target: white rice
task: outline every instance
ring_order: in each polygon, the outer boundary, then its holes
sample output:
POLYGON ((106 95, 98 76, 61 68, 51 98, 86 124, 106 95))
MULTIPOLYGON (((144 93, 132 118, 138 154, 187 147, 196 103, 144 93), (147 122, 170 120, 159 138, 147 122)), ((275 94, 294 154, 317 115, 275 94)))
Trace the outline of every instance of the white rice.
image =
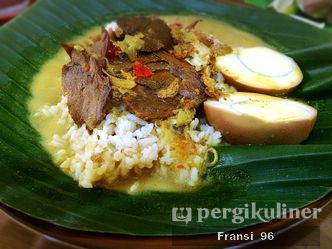
POLYGON ((209 62, 209 58, 211 54, 211 51, 207 46, 200 42, 195 42, 194 44, 195 52, 192 58, 185 59, 190 63, 190 64, 194 66, 197 71, 199 71, 203 68, 201 67, 207 66, 209 62))
MULTIPOLYGON (((112 112, 108 114, 103 122, 90 133, 84 124, 79 128, 73 121, 68 111, 67 98, 63 95, 61 101, 56 105, 43 107, 35 115, 44 119, 51 118, 56 118, 59 125, 63 127, 64 132, 54 134, 51 142, 53 161, 65 172, 78 181, 79 185, 85 188, 90 188, 101 182, 111 184, 120 179, 128 178, 134 173, 139 174, 141 170, 150 170, 154 174, 173 178, 175 183, 187 186, 194 186, 198 184, 201 176, 206 171, 205 154, 208 148, 220 143, 221 134, 208 125, 200 125, 198 119, 193 119, 186 132, 188 145, 193 144, 195 153, 189 153, 183 158, 178 145, 173 141, 178 141, 177 134, 170 129, 147 122, 120 108, 113 108, 112 112)), ((181 152, 186 153, 186 149, 181 152)), ((132 188, 136 188, 134 183, 132 188)))

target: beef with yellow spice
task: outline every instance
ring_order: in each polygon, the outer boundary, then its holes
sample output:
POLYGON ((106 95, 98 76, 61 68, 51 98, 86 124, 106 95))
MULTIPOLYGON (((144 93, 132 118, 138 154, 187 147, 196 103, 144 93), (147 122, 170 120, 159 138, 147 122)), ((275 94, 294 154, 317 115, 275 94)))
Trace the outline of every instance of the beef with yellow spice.
POLYGON ((85 123, 90 130, 96 127, 104 118, 110 107, 112 95, 111 84, 116 88, 122 88, 122 100, 128 111, 145 120, 165 119, 175 114, 177 109, 185 107, 197 108, 206 98, 204 85, 198 72, 187 61, 179 59, 169 52, 174 42, 171 34, 171 30, 164 21, 156 17, 131 17, 118 20, 120 32, 108 32, 104 30, 98 39, 93 42, 87 49, 74 45, 69 54, 72 61, 63 67, 63 86, 64 92, 68 97, 68 103, 69 111, 77 125, 85 123), (141 45, 132 51, 133 44, 128 41, 133 36, 142 34, 141 45), (133 59, 129 56, 133 54, 137 55, 133 59), (129 87, 124 84, 129 83, 129 87))
MULTIPOLYGON (((244 86, 251 91, 274 93, 287 93, 294 89, 301 79, 299 69, 293 60, 267 47, 241 48, 225 44, 221 38, 217 39, 210 28, 210 20, 193 18, 186 25, 182 24, 183 17, 168 23, 157 17, 124 17, 107 24, 99 35, 91 40, 85 39, 84 43, 62 44, 71 59, 62 67, 62 99, 54 105, 42 107, 35 115, 50 124, 53 119, 56 128, 50 132, 52 138, 46 141, 54 162, 65 172, 77 180, 80 186, 87 188, 98 186, 127 191, 133 193, 145 189, 171 190, 188 190, 204 184, 206 169, 218 161, 218 155, 214 146, 221 144, 221 132, 226 142, 235 143, 298 143, 306 139, 315 121, 315 110, 302 103, 264 95, 236 92, 244 86)), ((228 26, 222 34, 232 36, 233 40, 241 40, 240 32, 228 26)), ((246 34, 246 40, 258 41, 246 34)))

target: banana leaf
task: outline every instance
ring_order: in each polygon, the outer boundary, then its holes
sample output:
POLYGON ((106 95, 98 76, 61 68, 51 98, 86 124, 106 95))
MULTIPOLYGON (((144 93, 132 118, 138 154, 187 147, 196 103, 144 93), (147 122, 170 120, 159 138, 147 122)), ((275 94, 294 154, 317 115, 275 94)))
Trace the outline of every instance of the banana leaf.
MULTIPOLYGON (((332 191, 332 35, 282 15, 262 10, 249 9, 235 5, 223 4, 208 0, 175 1, 161 0, 118 1, 114 0, 40 0, 26 12, 0 29, 0 199, 1 203, 36 218, 64 227, 84 231, 139 235, 187 235, 212 233, 218 231, 227 231, 261 223, 259 219, 245 219, 242 223, 232 222, 231 217, 217 220, 208 218, 205 222, 172 222, 172 207, 211 208, 235 208, 242 207, 247 203, 255 202, 258 207, 273 207, 277 202, 284 203, 290 208, 299 208, 320 199, 332 191), (135 196, 103 189, 83 189, 78 187, 77 183, 53 165, 50 156, 41 146, 39 133, 29 124, 27 102, 31 96, 29 88, 31 80, 46 60, 54 55, 60 49, 59 42, 68 40, 92 27, 125 15, 146 15, 149 14, 162 15, 170 14, 207 16, 225 21, 239 28, 257 35, 281 51, 293 57, 299 64, 303 70, 305 78, 300 87, 294 92, 293 97, 305 100, 318 109, 319 114, 317 123, 310 138, 302 145, 254 146, 217 146, 220 159, 217 165, 208 171, 207 176, 208 185, 197 191, 190 193, 145 192, 135 196)), ((193 220, 197 218, 197 214, 193 214, 193 220)))

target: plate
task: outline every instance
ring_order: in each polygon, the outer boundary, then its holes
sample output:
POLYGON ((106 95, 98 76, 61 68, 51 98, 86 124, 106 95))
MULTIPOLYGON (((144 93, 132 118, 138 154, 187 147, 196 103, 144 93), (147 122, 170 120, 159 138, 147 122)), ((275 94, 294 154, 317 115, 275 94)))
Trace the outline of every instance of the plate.
MULTIPOLYGON (((245 228, 263 222, 258 217, 245 219, 241 222, 233 222, 231 216, 220 219, 208 219, 203 222, 196 222, 199 214, 193 212, 191 222, 182 222, 172 219, 173 210, 178 211, 182 208, 190 208, 194 211, 204 207, 210 211, 215 208, 232 210, 254 204, 256 208, 274 208, 277 203, 284 204, 289 208, 302 208, 319 200, 332 191, 332 87, 332 35, 279 14, 261 10, 249 9, 236 5, 221 4, 211 0, 171 1, 158 1, 148 0, 130 1, 100 0, 94 1, 82 0, 78 6, 75 0, 60 0, 56 2, 49 0, 40 0, 24 14, 0 28, 0 148, 1 152, 0 165, 0 200, 2 204, 31 217, 63 228, 84 232, 94 232, 112 234, 148 236, 166 236, 205 235, 245 228), (227 22, 236 27, 257 35, 281 51, 293 57, 304 71, 305 80, 292 96, 308 102, 319 110, 319 115, 317 123, 310 138, 302 145, 256 146, 217 146, 220 157, 218 164, 207 172, 210 184, 196 192, 190 193, 170 193, 148 192, 135 196, 128 195, 103 189, 82 189, 69 177, 60 172, 53 164, 50 157, 41 145, 39 133, 29 124, 27 102, 31 96, 29 88, 31 80, 46 60, 56 53, 60 48, 59 42, 68 40, 94 26, 99 25, 124 15, 160 15, 173 14, 206 16, 227 22)), ((265 217, 264 222, 271 222, 276 216, 265 217)))

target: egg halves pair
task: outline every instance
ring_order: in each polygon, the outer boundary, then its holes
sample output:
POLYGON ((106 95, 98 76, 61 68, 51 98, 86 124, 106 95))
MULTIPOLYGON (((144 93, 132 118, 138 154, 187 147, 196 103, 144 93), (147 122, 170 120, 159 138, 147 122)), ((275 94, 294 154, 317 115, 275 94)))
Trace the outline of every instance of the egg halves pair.
POLYGON ((224 56, 220 56, 216 58, 216 69, 222 73, 225 79, 225 83, 234 86, 239 92, 227 95, 218 100, 208 100, 204 103, 204 107, 207 119, 216 129, 220 130, 227 141, 234 144, 293 144, 300 143, 307 139, 315 123, 317 115, 317 111, 312 107, 304 103, 275 96, 283 96, 291 92, 301 83, 303 76, 300 68, 293 59, 281 53, 269 48, 261 47, 255 47, 253 48, 241 48, 236 50, 232 53, 224 56))

